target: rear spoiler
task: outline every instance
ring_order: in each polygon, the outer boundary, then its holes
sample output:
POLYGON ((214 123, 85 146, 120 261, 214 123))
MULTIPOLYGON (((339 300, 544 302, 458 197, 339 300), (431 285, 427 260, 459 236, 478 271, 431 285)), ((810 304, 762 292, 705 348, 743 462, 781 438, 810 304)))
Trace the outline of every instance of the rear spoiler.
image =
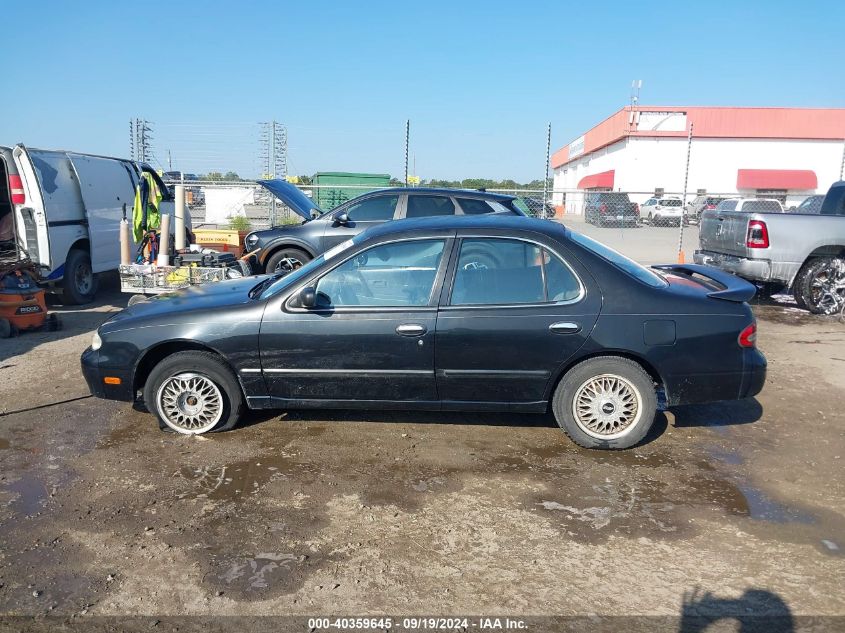
POLYGON ((709 292, 708 296, 713 298, 736 302, 746 302, 752 299, 756 293, 756 287, 747 281, 717 268, 710 266, 695 264, 667 264, 651 266, 654 269, 683 274, 690 276, 699 275, 707 278, 724 287, 724 290, 709 292))

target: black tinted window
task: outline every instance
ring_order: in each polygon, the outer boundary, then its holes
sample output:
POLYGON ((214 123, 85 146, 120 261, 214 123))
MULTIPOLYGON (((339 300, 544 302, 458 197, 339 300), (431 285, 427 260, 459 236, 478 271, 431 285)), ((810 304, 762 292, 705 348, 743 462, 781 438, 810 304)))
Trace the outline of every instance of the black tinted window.
POLYGON ((408 199, 406 215, 407 218, 439 216, 455 215, 455 206, 449 197, 441 196, 409 195, 408 199))
POLYGON ((378 221, 389 220, 393 218, 398 199, 398 195, 393 195, 389 196, 380 196, 367 199, 359 203, 353 205, 345 210, 351 220, 356 221, 378 221))
POLYGON ((493 209, 486 201, 478 199, 464 198, 458 198, 458 202, 464 214, 471 215, 491 213, 493 209))
POLYGON ((484 239, 466 239, 462 242, 451 299, 451 305, 476 305, 536 303, 574 299, 580 294, 580 285, 572 272, 556 257, 538 245, 518 240, 488 238, 484 239), (544 279, 549 283, 547 289, 544 279))
POLYGON ((752 201, 748 201, 744 203, 741 210, 744 212, 781 212, 782 208, 779 202, 775 200, 754 200, 752 201))

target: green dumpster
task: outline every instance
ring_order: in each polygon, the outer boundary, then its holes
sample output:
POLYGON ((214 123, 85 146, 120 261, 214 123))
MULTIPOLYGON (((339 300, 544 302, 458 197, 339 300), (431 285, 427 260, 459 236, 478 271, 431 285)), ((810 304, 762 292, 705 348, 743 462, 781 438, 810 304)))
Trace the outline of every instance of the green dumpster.
POLYGON ((313 184, 317 186, 314 193, 317 202, 322 209, 329 210, 348 200, 373 190, 389 187, 390 174, 378 174, 335 172, 319 172, 313 178, 313 184))

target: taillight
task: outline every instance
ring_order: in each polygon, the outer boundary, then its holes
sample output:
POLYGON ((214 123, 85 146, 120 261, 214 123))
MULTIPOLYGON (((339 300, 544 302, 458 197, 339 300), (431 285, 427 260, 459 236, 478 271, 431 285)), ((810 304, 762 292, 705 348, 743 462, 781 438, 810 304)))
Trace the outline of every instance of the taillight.
POLYGON ((599 208, 600 212, 602 213, 606 213, 608 209, 607 205, 604 203, 602 203, 599 208))
POLYGON ((638 203, 635 203, 635 213, 638 215, 640 215, 640 207, 638 203))
POLYGON ((26 200, 21 177, 18 175, 9 175, 8 178, 12 204, 25 204, 26 200))
POLYGON ((704 210, 712 210, 716 208, 714 204, 706 204, 704 208, 706 209, 704 210))
POLYGON ((747 348, 751 348, 755 347, 757 329, 756 322, 753 322, 741 331, 738 338, 738 343, 740 347, 747 348))
POLYGON ((749 248, 768 248, 770 244, 766 223, 758 220, 751 220, 748 224, 746 246, 749 248))

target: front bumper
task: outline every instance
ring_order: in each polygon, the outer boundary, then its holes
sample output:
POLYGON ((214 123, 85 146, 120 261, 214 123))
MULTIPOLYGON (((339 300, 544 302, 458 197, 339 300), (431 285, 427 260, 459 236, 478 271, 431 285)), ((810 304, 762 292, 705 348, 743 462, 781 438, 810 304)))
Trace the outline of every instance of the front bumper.
POLYGON ((110 368, 106 370, 100 367, 100 352, 89 347, 83 352, 80 360, 82 373, 92 395, 99 398, 124 401, 134 401, 134 391, 132 387, 132 376, 130 371, 119 369, 110 368), (120 384, 108 384, 104 381, 107 377, 119 379, 120 384))
POLYGON ((698 264, 709 265, 734 274, 746 279, 765 282, 772 281, 771 261, 762 259, 753 259, 704 250, 697 250, 694 254, 694 262, 698 264))

